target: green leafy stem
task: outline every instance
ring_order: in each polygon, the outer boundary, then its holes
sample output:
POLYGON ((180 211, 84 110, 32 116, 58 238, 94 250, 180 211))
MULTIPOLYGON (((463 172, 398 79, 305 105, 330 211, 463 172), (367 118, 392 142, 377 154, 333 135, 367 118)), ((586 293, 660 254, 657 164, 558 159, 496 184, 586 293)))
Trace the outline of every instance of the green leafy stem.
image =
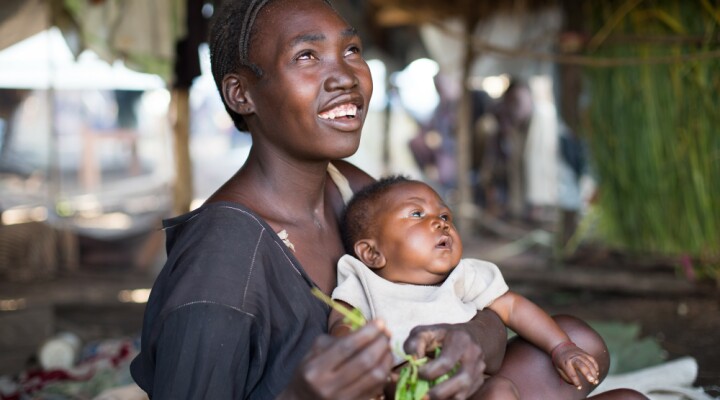
MULTIPOLYGON (((401 367, 395 394, 395 400, 418 400, 422 399, 432 387, 446 380, 456 372, 458 368, 457 365, 449 372, 432 381, 428 381, 421 378, 418 375, 419 368, 423 365, 428 362, 428 357, 416 358, 410 355, 402 355, 407 362, 401 367)), ((353 331, 365 325, 367 321, 358 309, 349 309, 341 304, 333 300, 319 289, 315 287, 311 289, 312 294, 343 315, 343 322, 349 325, 353 331)), ((434 358, 440 354, 440 348, 436 348, 434 358)))

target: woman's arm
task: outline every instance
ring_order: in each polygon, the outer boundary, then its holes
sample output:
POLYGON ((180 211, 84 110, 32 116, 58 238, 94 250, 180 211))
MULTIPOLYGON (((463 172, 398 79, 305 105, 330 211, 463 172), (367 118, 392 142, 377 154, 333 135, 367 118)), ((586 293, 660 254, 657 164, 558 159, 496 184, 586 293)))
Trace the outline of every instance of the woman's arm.
MULTIPOLYGON (((345 178, 352 192, 355 193, 364 187, 374 182, 376 180, 365 172, 356 166, 344 160, 336 160, 331 162, 345 178)), ((329 197, 333 209, 338 220, 340 221, 346 205, 336 184, 328 182, 330 183, 326 185, 326 193, 329 197)))
POLYGON ((342 160, 336 160, 331 162, 347 179, 354 193, 356 192, 369 184, 374 182, 376 180, 366 172, 349 162, 342 160))
POLYGON ((498 370, 503 360, 507 338, 505 326, 495 312, 486 309, 478 312, 471 321, 461 324, 443 324, 415 327, 404 344, 404 352, 422 357, 433 352, 436 347, 442 347, 439 357, 429 362, 421 368, 420 374, 424 379, 433 380, 448 372, 459 363, 460 367, 454 375, 431 389, 431 398, 442 399, 458 397, 465 398, 476 391, 484 382, 486 372, 493 373, 498 370))
POLYGON ((482 348, 486 365, 486 372, 492 374, 498 371, 503 361, 507 343, 507 331, 505 326, 497 314, 491 310, 483 310, 478 312, 472 320, 465 324, 467 330, 478 345, 482 348))
POLYGON ((141 385, 153 399, 245 398, 247 387, 254 386, 258 378, 251 367, 251 361, 248 356, 251 352, 251 341, 247 339, 253 323, 252 318, 231 308, 211 303, 202 303, 198 302, 178 309, 170 313, 164 320, 152 354, 154 369, 136 368, 133 372, 134 377, 140 378, 139 383, 150 377, 153 383, 141 385))

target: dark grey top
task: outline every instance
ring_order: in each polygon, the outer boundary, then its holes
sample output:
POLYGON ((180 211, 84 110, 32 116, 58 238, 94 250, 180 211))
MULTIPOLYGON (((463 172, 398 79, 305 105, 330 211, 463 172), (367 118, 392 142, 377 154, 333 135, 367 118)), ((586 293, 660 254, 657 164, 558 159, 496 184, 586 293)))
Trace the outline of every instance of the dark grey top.
POLYGON ((141 352, 133 361, 130 368, 134 380, 153 399, 274 399, 288 383, 295 369, 317 336, 326 332, 329 308, 311 294, 310 290, 314 285, 290 250, 264 221, 247 209, 235 203, 222 202, 206 205, 188 214, 163 221, 166 233, 168 258, 153 287, 145 313, 141 341, 141 352))

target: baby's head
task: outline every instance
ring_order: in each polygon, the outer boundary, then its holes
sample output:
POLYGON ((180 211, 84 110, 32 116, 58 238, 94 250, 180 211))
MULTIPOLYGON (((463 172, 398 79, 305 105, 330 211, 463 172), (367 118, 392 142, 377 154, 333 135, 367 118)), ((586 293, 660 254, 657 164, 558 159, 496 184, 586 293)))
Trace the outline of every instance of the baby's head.
POLYGON ((393 176, 379 181, 358 192, 347 206, 343 220, 343 239, 348 253, 354 255, 383 278, 393 282, 429 285, 441 283, 459 262, 462 255, 462 243, 454 224, 451 210, 447 207, 436 191, 423 182, 408 179, 401 176, 393 176))

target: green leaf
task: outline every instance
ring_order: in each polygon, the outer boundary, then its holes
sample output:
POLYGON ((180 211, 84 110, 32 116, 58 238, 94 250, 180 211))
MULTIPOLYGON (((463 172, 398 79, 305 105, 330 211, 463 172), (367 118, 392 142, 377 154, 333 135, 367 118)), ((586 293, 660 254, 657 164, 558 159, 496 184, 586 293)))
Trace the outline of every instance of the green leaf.
POLYGON ((416 399, 422 399, 425 394, 429 391, 430 387, 430 386, 429 382, 425 380, 419 379, 416 383, 415 387, 413 391, 413 398, 416 399))
POLYGON ((398 382, 396 387, 395 400, 406 400, 408 395, 407 385, 410 374, 410 368, 401 368, 400 374, 398 382))

